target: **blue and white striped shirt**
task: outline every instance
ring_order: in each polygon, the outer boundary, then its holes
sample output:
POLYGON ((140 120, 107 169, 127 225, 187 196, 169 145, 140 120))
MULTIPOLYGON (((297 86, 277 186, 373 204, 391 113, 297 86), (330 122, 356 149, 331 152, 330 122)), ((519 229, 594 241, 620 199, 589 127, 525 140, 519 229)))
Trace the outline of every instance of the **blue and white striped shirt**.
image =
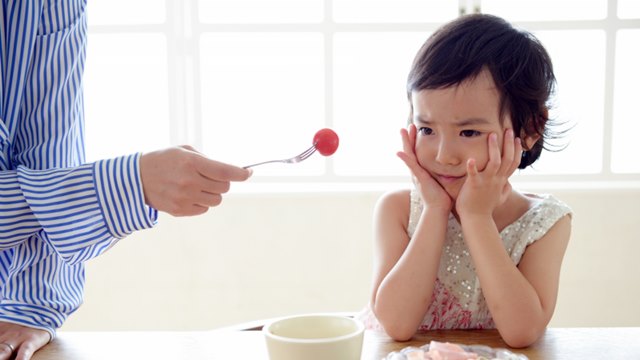
POLYGON ((157 212, 145 205, 139 170, 139 154, 84 164, 84 121, 82 84, 87 36, 86 0, 0 0, 0 310, 0 321, 15 323, 46 330, 52 334, 82 302, 84 281, 84 261, 103 253, 120 239, 135 231, 152 227, 157 222, 157 212))

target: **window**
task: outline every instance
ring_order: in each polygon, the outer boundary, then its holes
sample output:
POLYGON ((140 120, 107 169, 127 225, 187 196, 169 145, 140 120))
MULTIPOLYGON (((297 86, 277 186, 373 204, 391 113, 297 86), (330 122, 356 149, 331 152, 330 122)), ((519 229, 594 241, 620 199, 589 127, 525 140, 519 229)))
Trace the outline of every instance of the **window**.
POLYGON ((640 7, 636 0, 468 0, 201 0, 196 1, 98 0, 89 2, 89 43, 86 76, 87 152, 89 160, 189 143, 212 158, 240 165, 292 156, 308 148, 317 129, 331 126, 341 137, 340 149, 332 158, 316 155, 301 164, 258 167, 246 188, 262 184, 350 184, 358 186, 407 181, 408 172, 394 154, 400 148, 399 129, 405 125, 408 111, 404 83, 413 57, 425 39, 441 25, 462 13, 478 10, 502 16, 539 37, 552 55, 558 81, 558 92, 551 115, 571 128, 559 144, 567 147, 559 152, 545 152, 535 166, 516 175, 517 182, 640 182, 640 162, 634 157, 633 138, 640 128, 640 120, 634 111, 640 59, 640 7))

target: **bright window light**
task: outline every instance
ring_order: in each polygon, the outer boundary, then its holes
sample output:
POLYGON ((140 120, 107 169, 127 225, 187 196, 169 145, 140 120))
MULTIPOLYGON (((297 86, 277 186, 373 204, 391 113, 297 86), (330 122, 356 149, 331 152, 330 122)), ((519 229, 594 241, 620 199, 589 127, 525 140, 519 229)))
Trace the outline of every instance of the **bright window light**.
POLYGON ((340 175, 361 176, 405 176, 408 170, 395 154, 402 148, 399 130, 407 125, 409 109, 406 93, 406 82, 412 61, 419 48, 429 35, 425 33, 413 33, 395 32, 393 33, 337 33, 334 38, 334 55, 333 100, 334 104, 333 123, 341 135, 342 145, 335 158, 336 173, 340 175))
POLYGON ((443 22, 455 18, 458 14, 458 1, 428 0, 333 0, 333 14, 335 22, 346 23, 410 23, 443 22))
MULTIPOLYGON (((311 146, 315 132, 325 126, 324 38, 320 33, 207 33, 202 36, 200 44, 201 58, 200 62, 202 91, 202 127, 203 149, 208 155, 236 164, 243 165, 272 159, 285 158, 296 155, 311 146)), ((324 170, 324 161, 307 161, 295 166, 267 166, 260 169, 260 175, 321 175, 324 170)))
POLYGON ((618 11, 617 13, 619 18, 626 19, 640 19, 640 1, 636 0, 618 0, 618 11))
POLYGON ((497 15, 513 21, 546 21, 569 20, 583 20, 604 19, 607 15, 607 0, 498 0, 482 0, 481 7, 483 12, 497 15))
POLYGON ((618 173, 640 173, 640 162, 637 158, 637 138, 640 133, 640 118, 638 110, 638 93, 637 88, 640 81, 640 73, 637 68, 640 63, 640 30, 620 30, 617 35, 616 50, 616 67, 614 97, 614 114, 612 148, 612 171, 618 173))
POLYGON ((200 20, 205 23, 221 23, 225 24, 234 23, 248 24, 249 23, 318 23, 322 21, 324 16, 324 0, 201 0, 198 2, 199 10, 198 12, 200 20))
POLYGON ((561 31, 540 31, 535 33, 545 46, 552 59, 557 80, 557 93, 553 101, 550 117, 565 125, 559 128, 568 132, 560 139, 551 143, 559 146, 567 146, 563 150, 556 152, 543 152, 539 160, 530 168, 525 170, 521 174, 592 174, 602 171, 602 139, 604 108, 605 33, 600 30, 563 30, 561 31))
POLYGON ((434 30, 462 13, 480 11, 501 16, 538 36, 552 56, 558 85, 550 116, 563 124, 566 135, 552 144, 567 147, 557 152, 545 152, 533 167, 517 173, 517 182, 640 182, 640 163, 633 158, 634 135, 640 131, 640 120, 635 117, 636 87, 639 82, 640 0, 209 0, 183 1, 127 0, 95 0, 88 3, 89 34, 85 86, 87 153, 89 161, 188 143, 213 159, 240 165, 291 157, 308 148, 317 129, 332 127, 341 138, 339 150, 329 158, 317 154, 299 165, 267 165, 255 171, 251 184, 337 184, 349 189, 409 181, 407 169, 395 154, 402 147, 398 131, 407 124, 408 108, 405 88, 407 75, 417 50, 434 30))
POLYGON ((89 0, 87 3, 88 17, 87 17, 89 25, 113 25, 132 24, 136 25, 141 24, 157 24, 165 21, 166 15, 165 2, 156 0, 89 0))
POLYGON ((89 52, 84 77, 87 157, 90 161, 143 151, 148 151, 170 146, 169 95, 166 40, 163 36, 155 34, 91 34, 89 38, 89 52))

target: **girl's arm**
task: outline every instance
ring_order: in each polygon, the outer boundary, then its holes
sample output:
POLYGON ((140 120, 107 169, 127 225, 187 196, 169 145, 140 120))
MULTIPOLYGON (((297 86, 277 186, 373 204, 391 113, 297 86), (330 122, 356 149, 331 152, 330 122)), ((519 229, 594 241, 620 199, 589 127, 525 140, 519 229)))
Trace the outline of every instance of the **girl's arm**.
POLYGON ((570 236, 570 218, 566 216, 560 219, 544 236, 528 247, 518 268, 513 262, 505 249, 494 219, 495 210, 503 205, 503 212, 513 210, 506 200, 517 197, 508 180, 519 164, 522 149, 520 140, 515 138, 512 130, 507 128, 501 155, 496 134, 489 135, 489 161, 483 171, 477 171, 475 160, 470 159, 467 164, 468 177, 456 200, 456 209, 460 217, 463 234, 471 255, 487 303, 498 330, 507 344, 513 347, 524 347, 530 345, 539 338, 550 320, 555 306, 561 262, 570 236))
POLYGON ((376 207, 374 218, 374 233, 375 239, 373 288, 371 306, 377 318, 389 336, 396 340, 402 341, 410 339, 414 334, 422 321, 431 302, 445 235, 449 210, 426 206, 418 222, 413 238, 409 240, 406 227, 408 223, 410 208, 410 196, 408 191, 389 193, 381 198, 376 207))
POLYGON ((493 219, 479 216, 462 218, 463 233, 471 254, 485 298, 498 330, 507 344, 512 347, 525 347, 530 345, 542 335, 552 316, 556 304, 561 264, 570 236, 571 220, 569 216, 564 216, 541 238, 528 247, 517 267, 506 252, 493 219))

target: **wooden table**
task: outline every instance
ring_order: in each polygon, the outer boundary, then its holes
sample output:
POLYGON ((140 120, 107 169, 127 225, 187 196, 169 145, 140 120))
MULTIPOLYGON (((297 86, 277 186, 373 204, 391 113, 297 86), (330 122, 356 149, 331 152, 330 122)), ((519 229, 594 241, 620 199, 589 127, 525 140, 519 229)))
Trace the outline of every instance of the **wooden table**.
MULTIPOLYGON (((55 340, 36 353, 32 360, 79 360, 178 359, 210 359, 239 360, 268 359, 264 338, 260 331, 241 331, 219 330, 196 332, 61 332, 55 340)), ((581 359, 640 359, 640 327, 635 328, 554 328, 548 329, 542 338, 531 347, 512 351, 524 354, 532 360, 581 359)), ((435 331, 418 335, 408 342, 395 342, 383 334, 367 331, 365 335, 362 360, 379 360, 392 351, 399 350, 407 346, 420 346, 432 340, 445 341, 467 344, 481 344, 493 347, 506 347, 496 330, 475 330, 473 331, 435 331)))

